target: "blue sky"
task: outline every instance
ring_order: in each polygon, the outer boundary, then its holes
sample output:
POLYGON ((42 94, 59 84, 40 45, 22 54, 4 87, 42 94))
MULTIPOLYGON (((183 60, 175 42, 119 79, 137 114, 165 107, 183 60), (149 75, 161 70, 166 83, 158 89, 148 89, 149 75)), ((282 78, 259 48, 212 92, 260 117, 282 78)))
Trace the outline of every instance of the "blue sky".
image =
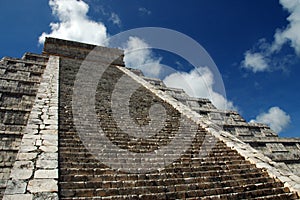
MULTIPOLYGON (((161 27, 175 30, 187 35, 195 40, 204 47, 216 64, 221 74, 225 85, 227 102, 234 108, 248 121, 255 119, 262 122, 268 123, 283 136, 294 137, 299 137, 300 111, 300 77, 300 0, 264 0, 246 0, 242 1, 234 0, 187 0, 183 1, 151 0, 86 0, 80 3, 74 0, 61 0, 61 5, 55 0, 51 0, 53 7, 49 6, 49 1, 33 0, 1 0, 0 5, 0 22, 1 26, 0 49, 0 56, 21 57, 26 51, 39 53, 43 50, 38 38, 43 34, 53 36, 55 31, 49 27, 50 23, 54 23, 63 28, 63 22, 72 24, 70 33, 61 29, 56 29, 58 35, 84 41, 101 44, 106 39, 113 35, 130 29, 142 27, 161 27), (72 25, 78 21, 85 25, 79 36, 72 35, 72 25), (78 19, 76 15, 83 15, 78 19)), ((149 62, 157 65, 158 69, 161 64, 180 67, 186 72, 185 76, 189 79, 191 72, 191 66, 178 58, 159 51, 147 51, 141 55, 146 57, 141 63, 149 62)), ((141 41, 133 39, 131 45, 148 46, 141 41)), ((205 77, 213 78, 208 72, 205 77)), ((132 62, 137 61, 133 58, 132 62)))

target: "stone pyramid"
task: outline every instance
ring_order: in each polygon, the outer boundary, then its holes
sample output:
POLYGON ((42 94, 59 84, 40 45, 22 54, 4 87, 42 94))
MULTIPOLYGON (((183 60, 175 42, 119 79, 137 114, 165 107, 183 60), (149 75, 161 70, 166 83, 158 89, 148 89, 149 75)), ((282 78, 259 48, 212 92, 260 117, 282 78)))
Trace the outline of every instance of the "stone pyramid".
POLYGON ((298 199, 300 194, 300 138, 281 138, 267 126, 262 124, 247 123, 237 112, 219 110, 207 99, 189 97, 183 90, 166 87, 161 80, 144 77, 141 71, 126 68, 123 62, 124 52, 120 50, 47 37, 42 55, 27 53, 20 59, 4 57, 0 62, 0 90, 1 106, 0 123, 1 199, 65 199, 150 199, 298 199))

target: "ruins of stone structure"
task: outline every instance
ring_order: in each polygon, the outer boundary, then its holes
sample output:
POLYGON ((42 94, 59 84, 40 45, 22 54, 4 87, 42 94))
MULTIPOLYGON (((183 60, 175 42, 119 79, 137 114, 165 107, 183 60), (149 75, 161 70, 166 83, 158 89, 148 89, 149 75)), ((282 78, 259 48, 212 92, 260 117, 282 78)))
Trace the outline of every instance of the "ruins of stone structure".
POLYGON ((178 199, 298 199, 300 194, 300 138, 281 138, 267 126, 261 124, 247 123, 236 111, 225 111, 216 109, 209 100, 190 97, 181 89, 167 88, 161 80, 144 77, 140 71, 125 68, 123 61, 123 51, 114 49, 51 38, 47 38, 42 55, 27 53, 20 59, 4 57, 0 62, 0 96, 1 100, 0 143, 1 151, 0 186, 1 198, 7 199, 178 199), (94 98, 82 98, 77 108, 74 99, 76 77, 87 56, 95 48, 99 58, 93 58, 101 71, 101 66, 110 63, 97 82, 87 80, 82 87, 88 93, 92 84, 95 90, 94 98), (151 121, 150 107, 159 103, 166 111, 164 121, 155 120, 160 132, 148 128, 149 136, 139 137, 136 132, 125 133, 123 126, 127 130, 134 130, 134 124, 147 127, 151 121), (115 118, 113 105, 125 105, 128 92, 134 88, 127 107, 131 115, 121 115, 122 124, 115 118), (100 148, 97 134, 93 132, 93 126, 98 126, 104 131, 105 136, 117 149, 100 148), (95 114, 98 124, 92 123, 90 113, 76 115, 75 110, 85 109, 84 104, 91 101, 95 100, 95 114), (146 164, 136 163, 137 168, 133 165, 138 159, 126 155, 152 155, 153 151, 158 154, 150 158, 146 156, 139 161, 146 164), (161 160, 166 161, 172 157, 177 158, 156 169, 154 164, 161 160), (84 140, 79 133, 81 129, 89 131, 88 140, 84 140), (102 163, 94 152, 102 152, 102 163), (163 146, 174 145, 162 154, 163 146), (179 141, 176 133, 183 133, 179 141), (119 96, 114 93, 119 86, 119 96), (126 80, 131 84, 119 84, 126 80), (187 147, 182 153, 181 148, 187 147), (117 157, 124 154, 123 158, 117 157), (91 148, 86 142, 90 142, 91 148))

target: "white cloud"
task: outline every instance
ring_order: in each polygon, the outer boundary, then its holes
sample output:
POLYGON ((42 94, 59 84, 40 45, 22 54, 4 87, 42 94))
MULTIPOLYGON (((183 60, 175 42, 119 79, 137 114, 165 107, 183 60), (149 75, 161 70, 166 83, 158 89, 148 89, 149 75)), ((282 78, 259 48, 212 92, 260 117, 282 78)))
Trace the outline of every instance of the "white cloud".
POLYGON ((105 45, 108 36, 106 28, 104 24, 100 22, 96 22, 89 19, 87 15, 89 8, 88 4, 87 4, 81 0, 50 0, 49 4, 52 10, 53 15, 58 18, 59 22, 50 24, 51 29, 51 33, 43 33, 39 38, 39 43, 43 43, 45 41, 45 37, 54 37, 62 39, 72 40, 82 42, 95 44, 100 45, 105 45))
MULTIPOLYGON (((187 94, 194 97, 207 98, 211 100, 214 105, 218 108, 222 109, 226 109, 237 110, 233 103, 217 92, 213 91, 214 77, 212 73, 208 67, 200 67, 189 72, 176 72, 171 74, 164 78, 163 82, 169 87, 181 88, 184 89, 187 94)), ((150 46, 146 42, 141 39, 137 37, 130 37, 125 47, 125 59, 124 57, 125 65, 128 67, 134 68, 142 70, 145 76, 160 78, 165 71, 166 66, 161 64, 161 58, 156 58, 150 49, 150 46)))
POLYGON ((143 7, 141 7, 137 10, 142 14, 150 15, 152 12, 149 10, 143 7))
POLYGON ((278 60, 276 57, 278 57, 277 53, 279 53, 281 49, 285 44, 289 44, 291 48, 293 48, 296 54, 296 55, 300 56, 300 0, 280 0, 280 4, 282 5, 284 9, 288 11, 290 14, 287 18, 288 24, 285 29, 277 29, 274 35, 274 41, 270 44, 264 41, 265 39, 259 41, 259 48, 256 52, 252 50, 245 53, 245 57, 241 64, 242 67, 253 71, 254 72, 260 72, 269 70, 280 69, 285 70, 283 66, 291 62, 289 54, 287 60, 284 56, 278 60))
POLYGON ((281 109, 278 107, 271 107, 266 114, 265 112, 258 115, 255 120, 251 120, 250 123, 253 122, 257 122, 266 124, 270 126, 271 128, 272 129, 278 133, 285 129, 289 124, 291 121, 290 116, 281 109))
POLYGON ((110 21, 114 22, 112 23, 119 26, 121 26, 121 22, 120 18, 116 13, 112 12, 110 17, 109 20, 110 21))
POLYGON ((189 73, 185 72, 177 72, 170 75, 166 77, 163 81, 168 87, 182 88, 189 95, 195 97, 202 98, 206 98, 210 99, 215 106, 220 109, 226 109, 237 110, 237 109, 230 100, 229 102, 225 97, 218 93, 213 90, 214 78, 213 74, 208 67, 199 67, 192 70, 189 73))
POLYGON ((243 66, 242 67, 252 70, 254 72, 259 72, 268 70, 269 68, 268 62, 266 57, 259 53, 252 53, 249 51, 248 50, 245 54, 245 58, 243 62, 243 66))
POLYGON ((300 0, 280 0, 280 2, 284 9, 288 11, 290 14, 287 19, 289 22, 288 26, 283 30, 278 29, 275 34, 274 37, 275 39, 272 45, 271 51, 279 51, 282 47, 285 44, 289 42, 290 46, 294 49, 297 55, 300 56, 300 0))
POLYGON ((141 69, 143 72, 145 76, 154 77, 159 77, 162 67, 160 63, 161 59, 162 58, 156 58, 153 54, 153 53, 150 49, 149 45, 144 41, 141 39, 137 37, 129 37, 129 39, 127 43, 124 48, 125 52, 125 58, 124 56, 125 65, 128 67, 132 68, 141 69))
MULTIPOLYGON (((51 33, 43 33, 40 37, 38 42, 43 43, 46 37, 53 37, 70 40, 107 46, 108 35, 106 27, 103 23, 90 20, 87 15, 89 8, 88 4, 87 4, 81 0, 49 0, 49 4, 52 10, 53 15, 57 17, 59 21, 56 23, 50 23, 51 33)), ((221 95, 213 91, 214 78, 211 72, 208 68, 204 67, 193 70, 189 73, 184 73, 176 72, 167 77, 164 81, 168 86, 183 88, 189 95, 197 97, 209 98, 219 108, 236 109, 232 102, 228 101, 221 95)), ((155 56, 150 47, 145 41, 137 37, 129 37, 129 39, 124 47, 125 52, 125 56, 124 60, 127 67, 141 69, 145 76, 160 78, 165 76, 165 74, 170 74, 170 70, 160 63, 162 58, 155 56)), ((120 26, 121 21, 118 15, 112 12, 109 21, 120 26)), ((145 8, 139 8, 139 12, 149 15, 152 13, 145 8)))

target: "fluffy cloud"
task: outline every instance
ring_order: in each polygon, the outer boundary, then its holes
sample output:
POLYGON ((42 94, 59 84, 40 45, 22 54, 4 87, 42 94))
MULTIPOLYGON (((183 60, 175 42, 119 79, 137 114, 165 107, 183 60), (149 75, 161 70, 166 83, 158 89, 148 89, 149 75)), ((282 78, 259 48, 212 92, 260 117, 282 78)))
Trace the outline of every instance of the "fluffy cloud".
POLYGON ((89 8, 88 4, 87 4, 81 0, 50 0, 49 4, 52 10, 53 15, 58 18, 59 22, 50 24, 51 29, 51 33, 43 33, 39 38, 39 42, 41 44, 45 41, 45 37, 54 37, 58 38, 71 40, 88 43, 96 44, 101 45, 105 45, 108 37, 106 28, 104 24, 100 22, 96 22, 89 19, 87 15, 89 8))
POLYGON ((279 133, 287 127, 291 121, 290 116, 278 107, 272 107, 267 111, 269 112, 259 114, 256 118, 255 120, 251 120, 250 122, 256 122, 263 123, 268 125, 275 131, 279 133))
MULTIPOLYGON (((101 22, 92 21, 87 15, 89 8, 88 4, 87 4, 81 0, 49 0, 49 4, 52 10, 53 15, 58 18, 59 22, 50 24, 51 29, 51 33, 44 33, 39 37, 39 42, 43 43, 46 37, 55 37, 63 39, 72 40, 106 46, 109 39, 106 26, 101 22)), ((196 97, 209 98, 218 108, 225 109, 236 109, 231 101, 227 101, 225 97, 220 94, 213 91, 214 77, 208 67, 202 67, 193 70, 189 73, 181 72, 176 72, 165 78, 164 82, 171 87, 183 88, 189 95, 196 97)), ((165 76, 165 74, 170 74, 170 70, 160 63, 162 58, 155 56, 150 47, 145 41, 137 37, 130 37, 124 47, 125 52, 125 56, 124 60, 127 67, 141 69, 146 76, 160 78, 165 76)), ((112 13, 109 19, 113 24, 120 25, 121 21, 118 15, 114 13, 112 13)), ((139 12, 149 15, 152 12, 144 8, 139 8, 139 12)))
POLYGON ((274 35, 274 41, 269 44, 263 38, 264 43, 259 42, 260 44, 257 50, 253 50, 245 52, 245 57, 241 64, 242 67, 253 71, 254 72, 260 72, 270 70, 270 68, 275 69, 285 69, 281 66, 290 62, 290 59, 283 58, 279 61, 275 59, 276 55, 281 49, 285 44, 289 44, 291 48, 293 48, 296 54, 296 55, 300 56, 300 0, 280 0, 280 4, 284 7, 282 8, 286 10, 291 14, 286 18, 289 23, 285 29, 277 29, 274 35), (286 63, 281 62, 286 59, 286 63))
POLYGON ((206 98, 210 99, 215 106, 220 109, 227 109, 236 110, 232 102, 227 100, 225 97, 218 93, 213 90, 214 78, 213 74, 208 67, 199 67, 192 70, 189 73, 185 72, 177 72, 170 75, 166 77, 163 81, 168 87, 182 88, 189 95, 195 97, 202 98, 206 98))
POLYGON ((275 39, 272 45, 271 50, 274 51, 279 51, 282 47, 282 46, 288 42, 289 42, 290 46, 294 49, 297 55, 300 56, 300 0, 280 0, 280 2, 284 9, 288 11, 290 14, 287 19, 289 22, 288 26, 283 30, 278 29, 275 34, 274 37, 275 39))
POLYGON ((124 48, 125 50, 125 55, 124 60, 127 67, 138 69, 142 70, 145 76, 152 77, 159 77, 162 67, 160 63, 161 59, 162 58, 156 58, 153 54, 153 53, 150 49, 149 45, 146 42, 141 39, 137 37, 129 37, 129 39, 127 43, 124 48))
MULTIPOLYGON (((224 109, 231 109, 236 110, 232 102, 227 100, 225 97, 218 93, 213 90, 214 78, 213 74, 208 67, 200 67, 189 72, 175 72, 170 74, 164 78, 163 82, 169 87, 181 88, 184 89, 187 94, 194 97, 205 98, 210 99, 217 108, 224 109)), ((135 68, 142 70, 145 76, 159 78, 164 76, 162 75, 165 71, 166 66, 161 64, 161 58, 156 58, 151 50, 149 45, 141 39, 137 37, 130 37, 125 47, 125 56, 124 60, 127 67, 135 68)))
POLYGON ((117 14, 113 12, 112 14, 111 12, 111 15, 109 19, 109 21, 110 21, 114 24, 120 26, 121 26, 121 22, 120 18, 117 14))
POLYGON ((268 63, 267 58, 262 55, 263 54, 257 53, 252 53, 249 51, 248 50, 245 54, 245 58, 243 62, 243 67, 252 70, 254 73, 257 72, 265 71, 270 68, 269 67, 268 63))

